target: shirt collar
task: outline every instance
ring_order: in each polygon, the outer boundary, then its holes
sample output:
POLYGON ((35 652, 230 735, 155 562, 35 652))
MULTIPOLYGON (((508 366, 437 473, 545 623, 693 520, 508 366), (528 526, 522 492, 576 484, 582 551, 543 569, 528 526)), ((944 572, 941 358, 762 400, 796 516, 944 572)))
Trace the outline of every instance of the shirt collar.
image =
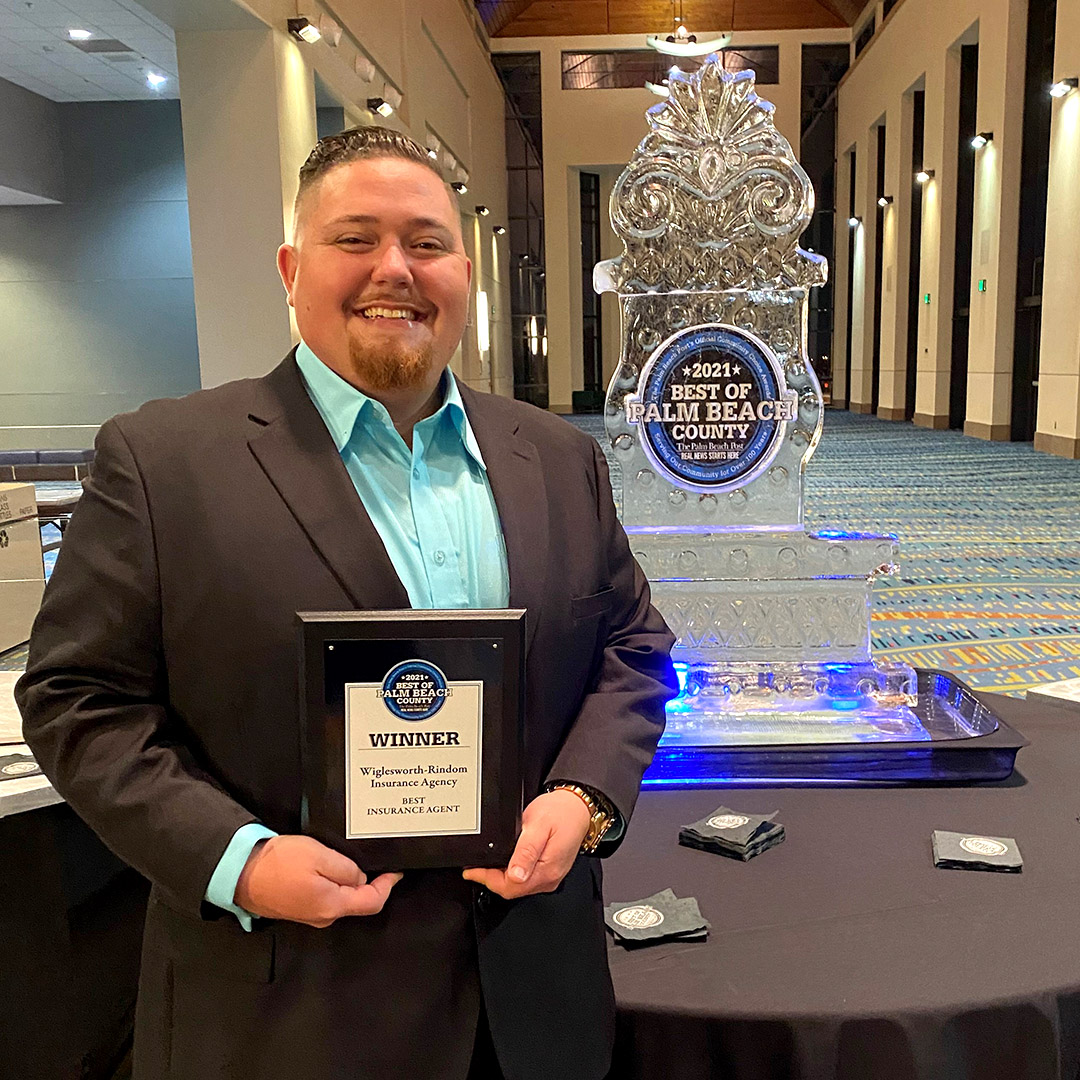
MULTIPOLYGON (((362 416, 365 423, 379 423, 392 428, 392 422, 384 406, 347 382, 320 360, 305 342, 301 341, 296 352, 296 359, 310 396, 327 426, 339 453, 343 452, 362 416)), ((457 381, 448 367, 443 378, 444 400, 434 414, 415 426, 423 431, 434 428, 448 418, 466 450, 479 466, 486 471, 486 466, 463 404, 457 381)))

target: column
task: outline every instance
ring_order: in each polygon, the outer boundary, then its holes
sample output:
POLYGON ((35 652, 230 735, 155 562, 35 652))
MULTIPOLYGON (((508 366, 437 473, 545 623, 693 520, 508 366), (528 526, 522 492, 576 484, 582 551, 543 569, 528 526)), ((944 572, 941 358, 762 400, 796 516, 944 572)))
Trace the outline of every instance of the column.
POLYGON ((188 191, 201 382, 205 388, 236 378, 262 375, 275 365, 294 343, 294 333, 275 263, 276 249, 290 232, 298 169, 316 140, 314 79, 298 47, 285 33, 268 29, 227 31, 178 31, 176 36, 188 191))
POLYGON ((967 405, 964 432, 983 439, 1008 440, 1011 434, 1011 406, 1023 117, 1027 5, 1024 0, 1001 3, 994 15, 980 22, 980 36, 977 131, 992 131, 994 139, 979 151, 976 163, 967 405), (980 290, 979 281, 985 281, 985 290, 980 290))
POLYGON ((957 162, 956 156, 959 122, 960 51, 949 50, 928 58, 925 82, 924 168, 934 171, 934 177, 922 186, 923 210, 921 242, 920 297, 918 331, 915 425, 939 430, 948 428, 952 340, 952 325, 955 253, 957 162))
POLYGON ((851 269, 852 279, 851 385, 848 395, 848 407, 852 412, 869 413, 872 408, 872 370, 874 315, 873 260, 877 223, 875 185, 877 133, 872 127, 856 146, 856 185, 855 214, 862 220, 855 230, 854 256, 851 269))
MULTIPOLYGON (((1080 91, 1074 90, 1053 104, 1050 151, 1047 220, 1043 286, 1036 449, 1069 458, 1080 458, 1080 258, 1080 183, 1080 91)), ((1080 4, 1059 3, 1057 12, 1054 78, 1061 79, 1080 76, 1080 4)))
POLYGON ((878 220, 884 231, 879 400, 878 417, 890 420, 903 420, 905 416, 905 375, 907 363, 907 314, 909 285, 912 177, 910 167, 912 151, 913 101, 910 94, 904 94, 888 111, 886 121, 886 181, 883 190, 894 199, 879 215, 878 220))

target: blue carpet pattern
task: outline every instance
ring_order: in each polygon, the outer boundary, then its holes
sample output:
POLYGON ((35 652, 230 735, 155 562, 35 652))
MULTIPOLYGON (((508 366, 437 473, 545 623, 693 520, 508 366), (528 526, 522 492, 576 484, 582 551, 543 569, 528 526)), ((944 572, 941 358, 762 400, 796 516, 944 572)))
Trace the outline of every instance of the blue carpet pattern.
MULTIPOLYGON (((934 432, 837 410, 828 410, 821 442, 807 469, 806 518, 808 529, 833 528, 894 533, 900 538, 901 575, 875 585, 872 630, 875 649, 919 667, 953 669, 974 687, 1020 695, 1030 686, 1054 679, 1080 677, 1080 463, 1035 452, 1029 443, 986 443, 954 431, 934 432)), ((621 503, 621 477, 604 438, 601 417, 567 418, 599 439, 611 466, 617 506, 621 503)))
MULTIPOLYGON (((956 670, 974 687, 1017 694, 1042 681, 1080 676, 1080 463, 1035 452, 1030 444, 988 443, 952 431, 935 432, 829 409, 821 443, 807 470, 806 518, 809 529, 828 527, 897 533, 901 548, 901 576, 876 583, 872 629, 875 649, 918 666, 956 670)), ((596 415, 567 418, 598 439, 610 463, 617 508, 621 505, 621 475, 603 435, 602 419, 596 415)), ((26 646, 0 656, 0 670, 21 670, 26 660, 26 646)), ((55 537, 48 526, 42 535, 46 543, 55 537)), ((46 555, 49 573, 55 552, 46 555)))

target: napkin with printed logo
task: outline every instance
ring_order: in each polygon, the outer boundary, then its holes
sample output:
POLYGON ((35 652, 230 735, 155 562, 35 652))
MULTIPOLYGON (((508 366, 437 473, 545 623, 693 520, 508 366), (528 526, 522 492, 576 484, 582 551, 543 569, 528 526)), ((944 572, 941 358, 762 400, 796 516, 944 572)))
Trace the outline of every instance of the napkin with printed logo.
POLYGON ((932 835, 932 845, 935 866, 942 868, 1021 873, 1023 864, 1017 842, 1012 838, 987 836, 976 834, 935 830, 932 835))
POLYGON ((613 903, 605 906, 605 923, 619 944, 630 947, 667 940, 693 941, 706 939, 710 923, 701 915, 696 898, 678 898, 670 888, 640 900, 613 903))
POLYGON ((756 815, 733 810, 722 805, 703 819, 681 828, 679 835, 679 844, 747 861, 785 839, 785 827, 774 821, 777 811, 764 815, 756 815))

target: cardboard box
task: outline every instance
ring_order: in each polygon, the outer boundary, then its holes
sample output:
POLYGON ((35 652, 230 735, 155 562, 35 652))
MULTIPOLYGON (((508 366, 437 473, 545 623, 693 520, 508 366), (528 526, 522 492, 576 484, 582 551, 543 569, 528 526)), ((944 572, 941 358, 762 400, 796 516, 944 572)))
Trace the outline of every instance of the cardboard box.
POLYGON ((40 607, 44 588, 44 581, 24 580, 0 581, 0 653, 29 641, 31 627, 40 607))
POLYGON ((40 606, 45 583, 39 524, 35 516, 19 521, 0 522, 0 653, 29 640, 31 626, 40 606))
POLYGON ((10 483, 0 483, 0 524, 12 521, 18 521, 36 517, 37 507, 35 489, 33 483, 10 483))

